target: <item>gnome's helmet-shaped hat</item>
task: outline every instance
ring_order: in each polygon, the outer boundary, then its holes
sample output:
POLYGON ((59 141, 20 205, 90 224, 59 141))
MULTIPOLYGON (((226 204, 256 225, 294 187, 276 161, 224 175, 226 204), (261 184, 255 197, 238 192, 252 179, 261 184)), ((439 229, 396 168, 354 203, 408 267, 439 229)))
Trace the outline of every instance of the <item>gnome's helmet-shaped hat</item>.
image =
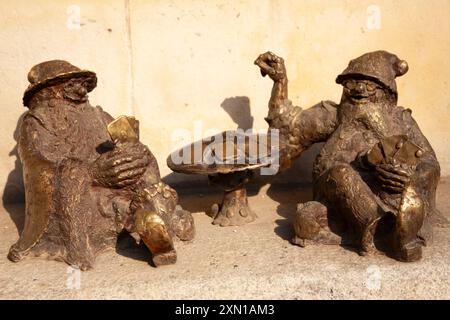
POLYGON ((336 79, 337 84, 341 84, 348 79, 366 79, 371 80, 387 88, 397 96, 397 88, 395 80, 396 77, 404 75, 408 70, 408 65, 405 60, 401 60, 394 54, 384 51, 375 51, 373 52, 367 53, 353 60, 351 60, 348 66, 336 79))
POLYGON ((82 70, 66 61, 62 60, 51 60, 35 65, 28 74, 28 80, 30 84, 26 90, 23 97, 23 105, 27 107, 33 95, 37 92, 47 87, 62 83, 70 79, 77 78, 85 78, 89 80, 87 83, 87 88, 88 92, 92 91, 96 86, 97 82, 97 78, 94 72, 86 70, 82 70))

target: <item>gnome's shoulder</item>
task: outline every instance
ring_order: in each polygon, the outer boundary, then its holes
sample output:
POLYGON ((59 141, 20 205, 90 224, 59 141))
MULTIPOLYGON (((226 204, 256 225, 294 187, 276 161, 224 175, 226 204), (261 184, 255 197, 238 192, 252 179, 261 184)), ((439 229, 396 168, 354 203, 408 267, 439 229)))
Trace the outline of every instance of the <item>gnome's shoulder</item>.
POLYGON ((337 108, 339 105, 333 101, 329 100, 322 100, 320 103, 321 106, 329 111, 335 112, 337 108))
POLYGON ((109 124, 110 122, 114 120, 114 118, 100 106, 98 105, 97 105, 94 107, 96 111, 99 115, 105 124, 109 124))
POLYGON ((403 117, 412 117, 412 110, 409 108, 401 106, 396 106, 394 110, 394 113, 403 117))
POLYGON ((395 116, 402 122, 408 125, 412 125, 415 124, 415 121, 412 115, 412 110, 409 108, 400 106, 396 106, 394 112, 395 116))

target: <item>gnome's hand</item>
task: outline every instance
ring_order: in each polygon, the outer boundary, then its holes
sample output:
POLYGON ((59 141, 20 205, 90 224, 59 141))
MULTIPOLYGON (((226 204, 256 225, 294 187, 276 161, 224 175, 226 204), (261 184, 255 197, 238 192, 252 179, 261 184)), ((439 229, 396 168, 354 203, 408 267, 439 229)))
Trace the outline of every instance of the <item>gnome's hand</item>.
POLYGON ((148 150, 145 146, 138 142, 131 143, 118 143, 114 149, 101 155, 94 163, 92 171, 95 182, 100 185, 113 188, 122 188, 136 183, 141 178, 150 162, 150 159, 148 150))
POLYGON ((380 164, 375 167, 375 169, 378 174, 378 178, 382 185, 383 189, 389 192, 394 193, 402 193, 410 183, 411 177, 414 173, 414 168, 410 166, 406 165, 395 164, 380 164))
POLYGON ((258 56, 254 63, 259 67, 262 75, 264 76, 269 75, 270 78, 275 81, 279 81, 283 80, 287 78, 286 74, 286 70, 283 58, 280 57, 269 51, 258 56))

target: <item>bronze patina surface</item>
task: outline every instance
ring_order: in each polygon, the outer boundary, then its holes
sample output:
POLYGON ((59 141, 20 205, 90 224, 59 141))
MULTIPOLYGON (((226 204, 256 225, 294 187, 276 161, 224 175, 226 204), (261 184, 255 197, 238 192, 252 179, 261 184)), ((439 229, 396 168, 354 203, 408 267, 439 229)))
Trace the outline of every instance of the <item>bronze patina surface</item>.
POLYGON ((329 101, 323 101, 306 110, 293 106, 288 97, 288 82, 284 60, 271 52, 262 53, 255 61, 263 76, 268 75, 274 81, 267 118, 270 128, 279 129, 281 143, 280 160, 282 168, 286 168, 312 144, 320 142, 324 144, 313 165, 313 177, 314 201, 299 204, 294 225, 296 236, 293 243, 303 246, 308 242, 356 245, 362 256, 377 251, 375 240, 380 239, 390 253, 401 261, 415 261, 421 259, 423 245, 430 243, 432 236, 432 226, 448 224, 436 208, 435 201, 436 189, 440 175, 440 168, 435 153, 412 116, 410 109, 397 106, 397 89, 395 78, 408 72, 408 64, 395 55, 385 51, 375 51, 363 55, 351 61, 346 69, 337 77, 336 82, 344 86, 340 104, 329 101))
POLYGON ((224 196, 221 204, 213 204, 211 214, 213 218, 213 223, 222 226, 239 226, 254 221, 257 216, 249 207, 245 185, 250 181, 254 170, 270 165, 270 156, 271 152, 266 141, 266 135, 259 135, 236 131, 226 131, 193 143, 172 153, 167 159, 167 164, 173 171, 188 174, 199 174, 208 175, 210 183, 216 185, 224 190, 224 196))
POLYGON ((176 262, 176 254, 172 239, 191 240, 195 234, 192 215, 177 205, 177 192, 161 181, 157 161, 148 148, 139 141, 139 122, 132 117, 123 116, 115 120, 99 106, 91 107, 86 94, 95 88, 97 80, 95 72, 81 70, 65 61, 55 60, 41 63, 32 68, 28 76, 30 84, 24 95, 23 104, 29 108, 20 125, 20 136, 18 142, 19 153, 23 166, 26 201, 25 225, 18 242, 11 247, 8 257, 13 261, 19 261, 28 255, 45 256, 58 260, 62 260, 83 270, 92 268, 96 256, 103 250, 115 247, 118 234, 124 231, 128 232, 138 241, 142 240, 152 253, 155 266, 176 262))

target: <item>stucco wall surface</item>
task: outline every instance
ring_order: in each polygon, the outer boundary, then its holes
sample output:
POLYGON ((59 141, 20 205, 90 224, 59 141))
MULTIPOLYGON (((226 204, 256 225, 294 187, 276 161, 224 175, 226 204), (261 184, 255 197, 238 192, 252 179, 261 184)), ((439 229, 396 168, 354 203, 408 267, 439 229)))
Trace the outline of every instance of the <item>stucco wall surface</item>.
MULTIPOLYGON (((253 61, 262 52, 271 50, 285 58, 290 82, 290 97, 296 105, 308 107, 323 99, 340 100, 341 88, 333 80, 345 68, 349 60, 369 51, 385 49, 408 61, 411 70, 397 81, 400 105, 411 108, 415 118, 435 149, 445 176, 450 174, 450 149, 448 145, 450 114, 449 89, 450 63, 450 21, 448 17, 450 2, 445 0, 373 0, 367 1, 333 0, 325 1, 303 0, 195 1, 129 0, 11 1, 1 0, 0 6, 0 105, 2 118, 0 128, 0 188, 6 184, 5 198, 18 199, 22 189, 19 164, 16 155, 14 135, 19 117, 26 110, 21 104, 22 95, 28 83, 26 76, 33 64, 52 59, 65 59, 80 67, 96 71, 99 85, 90 95, 91 104, 100 105, 114 116, 134 115, 141 121, 141 140, 148 145, 158 159, 163 177, 171 174, 165 163, 167 155, 181 142, 180 135, 187 142, 222 130, 246 127, 263 130, 267 127, 264 121, 272 81, 262 78, 253 61)), ((310 160, 304 160, 305 164, 298 166, 298 172, 285 177, 293 180, 309 180, 310 160)), ((184 175, 171 175, 168 180, 174 183, 187 179, 184 175)), ((314 156, 312 151, 305 158, 314 156)))

